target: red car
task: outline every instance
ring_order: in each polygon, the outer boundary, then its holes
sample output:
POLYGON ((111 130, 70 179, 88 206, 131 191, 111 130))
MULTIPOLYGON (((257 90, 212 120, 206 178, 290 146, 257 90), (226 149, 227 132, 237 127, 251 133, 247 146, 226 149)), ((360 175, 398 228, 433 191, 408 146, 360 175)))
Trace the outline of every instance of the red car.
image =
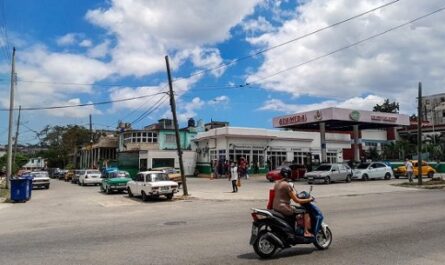
MULTIPOLYGON (((292 164, 288 165, 284 165, 290 168, 292 172, 291 179, 294 180, 298 180, 304 178, 304 176, 306 172, 306 167, 303 165, 295 164, 292 164)), ((267 180, 271 182, 282 179, 281 175, 280 174, 281 168, 284 166, 281 166, 269 172, 266 175, 267 180)))

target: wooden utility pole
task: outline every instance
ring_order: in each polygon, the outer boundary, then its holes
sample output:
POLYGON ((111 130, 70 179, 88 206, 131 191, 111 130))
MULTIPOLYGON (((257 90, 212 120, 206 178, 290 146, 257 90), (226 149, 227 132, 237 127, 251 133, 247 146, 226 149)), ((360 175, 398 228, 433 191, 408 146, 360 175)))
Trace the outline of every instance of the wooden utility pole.
POLYGON ((168 56, 165 56, 166 65, 168 78, 169 88, 170 103, 175 131, 176 138, 177 152, 178 153, 180 169, 183 189, 183 194, 184 196, 188 196, 188 192, 186 180, 184 172, 184 169, 182 155, 182 151, 180 141, 179 131, 177 118, 176 111, 176 107, 173 89, 169 60, 168 56))
POLYGON ((9 119, 8 136, 7 164, 6 185, 9 189, 10 188, 9 181, 11 179, 12 173, 12 138, 13 116, 14 103, 15 81, 15 52, 16 50, 14 46, 12 55, 11 76, 10 97, 9 119))
POLYGON ((21 110, 21 106, 20 104, 18 112, 18 116, 16 130, 14 145, 14 149, 13 154, 12 163, 15 164, 17 153, 17 149, 19 133, 20 124, 21 110))
POLYGON ((419 82, 418 89, 418 126, 417 135, 418 161, 418 185, 422 185, 422 86, 421 82, 419 82))

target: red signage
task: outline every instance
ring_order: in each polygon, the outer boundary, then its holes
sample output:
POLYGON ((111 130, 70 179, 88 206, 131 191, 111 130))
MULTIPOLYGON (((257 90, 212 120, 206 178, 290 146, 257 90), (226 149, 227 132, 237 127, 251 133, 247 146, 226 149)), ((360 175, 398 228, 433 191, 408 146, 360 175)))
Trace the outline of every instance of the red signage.
POLYGON ((384 116, 376 115, 371 115, 371 120, 378 121, 391 122, 395 122, 397 121, 397 117, 384 116))
POLYGON ((279 119, 279 125, 283 126, 288 125, 300 123, 308 121, 305 114, 300 114, 302 115, 296 115, 288 117, 282 118, 279 119))

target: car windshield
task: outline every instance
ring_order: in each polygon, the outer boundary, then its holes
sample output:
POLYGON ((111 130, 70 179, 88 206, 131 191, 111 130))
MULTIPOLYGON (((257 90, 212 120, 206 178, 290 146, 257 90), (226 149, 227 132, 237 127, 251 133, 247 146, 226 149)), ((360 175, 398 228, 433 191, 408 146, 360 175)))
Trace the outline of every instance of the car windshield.
POLYGON ((317 171, 327 171, 331 170, 331 165, 323 165, 319 166, 316 170, 317 171))
POLYGON ((36 172, 32 173, 33 177, 48 177, 48 173, 46 172, 36 172))
POLYGON ((87 173, 85 174, 101 174, 100 171, 96 170, 89 170, 85 172, 87 173))
POLYGON ((367 169, 369 165, 369 163, 363 163, 359 165, 358 164, 357 169, 367 169))
POLYGON ((163 173, 152 173, 148 176, 147 177, 147 181, 154 182, 162 181, 166 181, 170 179, 168 178, 167 174, 163 173))
POLYGON ((121 178, 129 178, 129 173, 124 171, 121 171, 116 173, 116 177, 121 178))

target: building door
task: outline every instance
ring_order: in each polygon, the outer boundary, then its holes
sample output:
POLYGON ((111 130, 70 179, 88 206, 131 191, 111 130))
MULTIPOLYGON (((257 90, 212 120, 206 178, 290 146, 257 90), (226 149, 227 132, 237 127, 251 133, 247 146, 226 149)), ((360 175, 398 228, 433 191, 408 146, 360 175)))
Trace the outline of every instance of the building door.
POLYGON ((153 158, 152 161, 152 168, 165 167, 170 167, 174 168, 175 164, 175 162, 174 158, 153 158))

